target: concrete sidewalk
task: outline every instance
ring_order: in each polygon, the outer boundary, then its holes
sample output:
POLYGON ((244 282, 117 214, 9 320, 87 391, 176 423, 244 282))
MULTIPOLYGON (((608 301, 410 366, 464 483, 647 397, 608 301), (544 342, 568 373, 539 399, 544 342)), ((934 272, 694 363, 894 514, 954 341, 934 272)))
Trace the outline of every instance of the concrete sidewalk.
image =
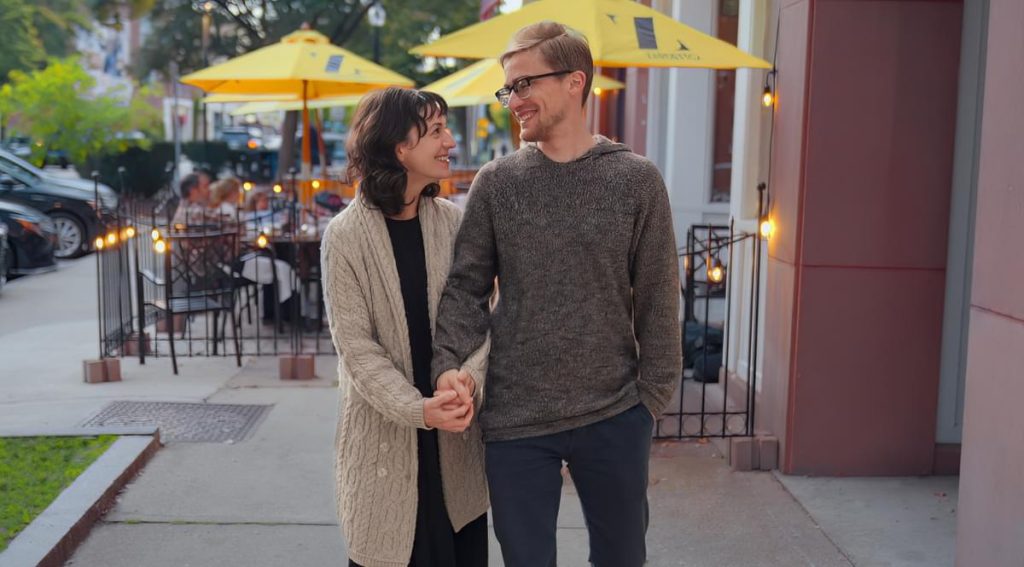
MULTIPOLYGON (((252 359, 204 401, 221 404, 271 404, 272 409, 250 438, 233 444, 169 443, 126 490, 118 503, 75 554, 69 565, 88 567, 184 566, 314 566, 345 565, 345 552, 334 510, 332 456, 338 401, 336 385, 327 378, 298 384, 278 381, 273 358, 252 359)), ((770 473, 732 473, 711 444, 659 443, 652 458, 652 522, 649 534, 650 566, 851 565, 770 473)), ((559 524, 560 566, 587 566, 587 535, 578 501, 571 484, 565 486, 559 524)), ((333 358, 326 357, 317 360, 318 374, 329 377, 334 372, 333 358)), ((127 389, 141 369, 131 361, 123 361, 127 389)), ((208 384, 186 373, 175 379, 168 370, 167 381, 208 384)), ((491 536, 491 565, 502 565, 498 546, 491 536)), ((145 373, 155 373, 165 360, 149 361, 145 373)))
MULTIPOLYGON (((319 380, 299 383, 278 381, 275 357, 249 358, 240 370, 230 358, 181 358, 181 375, 173 376, 168 358, 150 359, 144 367, 131 359, 122 360, 123 383, 82 384, 81 360, 96 357, 95 259, 90 256, 62 263, 59 271, 8 282, 0 304, 0 428, 77 428, 116 400, 272 405, 250 437, 237 443, 168 443, 121 497, 120 502, 93 531, 69 564, 93 566, 344 566, 344 549, 334 511, 332 462, 337 403, 333 358, 318 359, 319 380)), ((956 479, 807 479, 731 471, 710 444, 659 444, 652 457, 650 497, 653 515, 648 540, 651 566, 757 566, 848 565, 936 567, 952 564, 956 479)), ((587 535, 573 487, 566 485, 559 525, 560 566, 586 566, 587 535)), ((490 565, 501 565, 499 549, 492 540, 490 565)))

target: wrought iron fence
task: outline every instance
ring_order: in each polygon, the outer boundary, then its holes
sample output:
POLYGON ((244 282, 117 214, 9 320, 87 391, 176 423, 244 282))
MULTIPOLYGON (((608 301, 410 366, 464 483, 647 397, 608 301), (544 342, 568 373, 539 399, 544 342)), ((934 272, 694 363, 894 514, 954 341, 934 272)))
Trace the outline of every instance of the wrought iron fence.
MULTIPOLYGON (((329 216, 311 216, 296 203, 295 192, 276 185, 265 210, 210 218, 175 218, 176 202, 141 201, 126 195, 96 248, 101 356, 138 356, 140 361, 172 354, 172 350, 180 356, 215 356, 301 354, 334 354, 324 308, 319 255, 320 234, 329 216), (233 313, 237 313, 238 352, 227 340, 226 321, 205 312, 171 313, 157 305, 171 279, 164 256, 176 235, 206 230, 215 233, 236 232, 236 243, 219 267, 231 278, 233 313)), ((757 234, 738 231, 731 225, 693 225, 688 231, 682 253, 683 340, 685 372, 669 409, 656 424, 655 438, 693 438, 747 436, 753 433, 755 402, 762 243, 757 234), (736 278, 749 278, 749 295, 738 297, 743 291, 736 278), (730 368, 730 361, 745 361, 745 369, 730 368), (743 352, 729 353, 730 345, 739 345, 743 352), (732 317, 734 310, 741 310, 746 317, 732 317)), ((193 247, 218 242, 213 239, 193 239, 193 247)), ((194 254, 205 257, 205 251, 197 249, 194 254)))
POLYGON ((688 230, 682 254, 683 276, 682 281, 684 374, 669 409, 656 424, 655 437, 671 439, 748 436, 754 433, 757 351, 757 312, 760 293, 761 240, 756 234, 736 231, 733 222, 729 225, 694 225, 688 230), (743 307, 750 310, 747 319, 736 318, 741 328, 731 328, 732 311, 738 307, 736 294, 742 293, 736 279, 750 277, 750 297, 743 307), (741 376, 728 366, 731 359, 729 350, 731 344, 745 344, 746 369, 741 376), (746 341, 732 340, 735 333, 746 333, 746 341))
POLYGON ((175 313, 166 306, 167 288, 183 270, 179 264, 211 257, 219 258, 217 266, 230 279, 232 299, 238 314, 239 353, 243 355, 333 354, 320 284, 319 234, 328 217, 308 217, 284 191, 269 198, 266 214, 249 214, 237 209, 233 215, 195 216, 188 213, 175 217, 178 206, 173 198, 160 202, 125 199, 109 223, 102 249, 97 254, 101 349, 104 356, 137 356, 143 364, 148 357, 161 357, 173 354, 180 356, 235 356, 232 333, 226 327, 228 318, 214 315, 215 311, 188 310, 175 313), (187 236, 191 236, 189 254, 175 258, 169 269, 167 260, 175 242, 187 236), (197 236, 234 233, 230 250, 208 250, 204 247, 222 245, 224 240, 197 236))
MULTIPOLYGON (((124 222, 122 212, 128 205, 127 200, 121 200, 116 211, 104 213, 103 208, 97 205, 97 214, 102 228, 93 245, 96 251, 97 275, 97 293, 99 336, 99 358, 122 356, 124 351, 123 346, 131 337, 134 331, 133 289, 130 277, 130 248, 124 245, 135 236, 134 228, 124 222)), ((98 174, 94 173, 93 178, 96 204, 100 204, 98 174)), ((122 182, 124 172, 122 168, 119 172, 122 182)))

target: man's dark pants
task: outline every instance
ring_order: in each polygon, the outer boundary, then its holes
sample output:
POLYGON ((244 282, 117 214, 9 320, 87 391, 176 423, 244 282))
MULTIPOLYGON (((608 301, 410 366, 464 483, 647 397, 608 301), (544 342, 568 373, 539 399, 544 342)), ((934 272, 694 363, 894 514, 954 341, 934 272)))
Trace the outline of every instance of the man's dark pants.
POLYGON ((487 443, 485 459, 495 533, 501 546, 505 567, 556 567, 556 524, 562 487, 561 466, 566 461, 581 502, 590 540, 590 562, 597 567, 640 567, 646 560, 645 538, 648 520, 647 484, 653 417, 644 405, 639 404, 629 410, 600 422, 560 433, 530 438, 487 443))

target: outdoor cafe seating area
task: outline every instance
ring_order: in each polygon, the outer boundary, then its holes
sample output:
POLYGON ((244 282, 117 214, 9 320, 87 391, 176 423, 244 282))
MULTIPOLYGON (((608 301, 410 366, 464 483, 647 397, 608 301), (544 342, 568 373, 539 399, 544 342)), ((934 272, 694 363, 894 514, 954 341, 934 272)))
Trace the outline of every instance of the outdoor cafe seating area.
MULTIPOLYGON (((242 183, 236 206, 217 210, 189 210, 177 215, 178 199, 172 194, 157 202, 125 200, 97 255, 101 309, 101 350, 108 355, 147 357, 171 356, 177 372, 179 356, 228 356, 241 363, 241 355, 333 354, 323 298, 320 264, 320 241, 329 222, 356 199, 356 188, 333 178, 301 181, 295 176, 273 184, 242 183)), ((442 183, 441 198, 463 201, 475 170, 464 170, 442 183)))

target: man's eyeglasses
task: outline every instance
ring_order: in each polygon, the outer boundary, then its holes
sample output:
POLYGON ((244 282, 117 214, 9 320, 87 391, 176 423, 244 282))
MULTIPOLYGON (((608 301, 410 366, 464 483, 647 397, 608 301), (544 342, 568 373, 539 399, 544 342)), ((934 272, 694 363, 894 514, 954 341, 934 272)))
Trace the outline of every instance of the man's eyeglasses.
POLYGON ((532 82, 538 79, 555 76, 564 75, 573 72, 570 70, 562 70, 543 74, 523 77, 518 79, 510 86, 506 86, 495 92, 495 96, 502 106, 507 108, 510 103, 510 99, 513 92, 521 99, 526 99, 530 97, 532 82))

